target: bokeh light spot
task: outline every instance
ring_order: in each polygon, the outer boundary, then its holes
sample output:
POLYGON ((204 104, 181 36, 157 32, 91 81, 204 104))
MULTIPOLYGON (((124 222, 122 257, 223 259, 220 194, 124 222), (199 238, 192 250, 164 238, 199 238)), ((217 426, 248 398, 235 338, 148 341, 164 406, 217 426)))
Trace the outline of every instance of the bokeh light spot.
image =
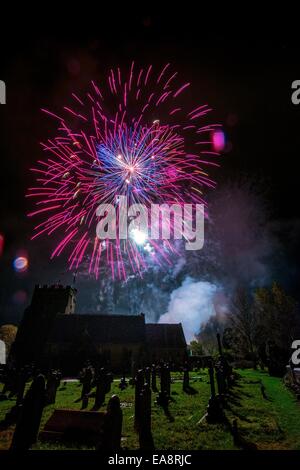
POLYGON ((27 271, 28 267, 28 260, 27 258, 23 256, 18 256, 20 257, 15 258, 13 262, 13 266, 16 272, 23 272, 27 271))
POLYGON ((213 133, 212 139, 214 150, 217 152, 219 152, 223 150, 225 146, 225 135, 223 131, 222 130, 218 130, 213 133))

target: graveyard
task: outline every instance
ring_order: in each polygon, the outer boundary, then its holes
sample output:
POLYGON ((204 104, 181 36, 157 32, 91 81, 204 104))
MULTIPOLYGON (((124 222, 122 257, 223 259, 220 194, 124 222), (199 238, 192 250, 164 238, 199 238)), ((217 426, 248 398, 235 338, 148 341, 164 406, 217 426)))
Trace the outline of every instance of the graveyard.
MULTIPOLYGON (((251 449, 264 450, 268 449, 279 450, 300 449, 300 407, 294 395, 286 387, 281 378, 271 377, 265 372, 248 369, 234 371, 238 377, 226 395, 226 402, 223 407, 224 417, 218 422, 209 422, 205 416, 211 393, 211 386, 208 370, 203 368, 189 372, 189 385, 187 389, 183 388, 184 372, 171 372, 170 397, 168 405, 164 407, 157 403, 159 393, 151 392, 151 427, 152 441, 150 448, 164 450, 232 450, 251 449), (236 423, 234 429, 231 423, 236 423)), ((56 395, 55 402, 44 407, 39 427, 39 434, 37 440, 30 448, 34 450, 94 450, 96 445, 69 440, 48 441, 40 438, 41 433, 55 409, 81 410, 83 406, 88 410, 93 410, 95 398, 95 388, 90 389, 88 404, 81 399, 83 384, 73 378, 66 381, 62 379, 59 384, 56 395)), ((135 386, 129 384, 130 377, 115 377, 103 403, 96 413, 105 412, 110 396, 118 395, 123 418, 121 436, 121 448, 125 450, 135 450, 141 448, 140 434, 135 427, 135 386), (124 390, 120 385, 125 378, 126 384, 124 390)), ((6 427, 2 424, 6 415, 15 404, 16 396, 0 402, 0 450, 8 450, 11 446, 15 424, 6 427)), ((27 382, 25 394, 31 383, 27 382)), ((148 426, 144 421, 142 426, 148 426)), ((147 411, 143 408, 142 413, 147 411)))
POLYGON ((180 468, 188 464, 204 470, 240 467, 265 468, 285 467, 300 462, 300 218, 296 194, 299 185, 300 117, 299 34, 290 17, 277 22, 270 13, 266 18, 251 4, 239 22, 237 10, 232 24, 214 7, 213 14, 205 15, 204 3, 167 6, 150 3, 133 8, 124 3, 107 14, 103 4, 98 15, 90 5, 69 5, 67 19, 51 2, 38 22, 39 9, 27 19, 17 7, 6 23, 10 26, 1 43, 0 78, 1 180, 0 274, 0 470, 11 470, 17 461, 30 470, 73 466, 103 468, 120 465, 144 469, 157 465, 180 468), (28 35, 28 19, 34 19, 33 35, 28 35), (55 20, 45 24, 55 11, 55 20), (248 14, 255 11, 253 22, 248 14))
POLYGON ((153 324, 145 322, 145 316, 81 314, 75 314, 76 289, 59 285, 45 286, 37 285, 31 303, 26 311, 11 347, 7 364, 0 366, 0 449, 16 452, 33 451, 78 450, 97 451, 103 454, 124 451, 159 451, 244 450, 248 451, 281 450, 300 450, 300 387, 298 370, 288 357, 269 343, 269 356, 240 361, 230 344, 230 336, 217 332, 210 337, 215 350, 210 354, 203 354, 199 342, 197 355, 187 346, 181 324, 153 324), (38 341, 32 341, 32 332, 37 332, 38 341))

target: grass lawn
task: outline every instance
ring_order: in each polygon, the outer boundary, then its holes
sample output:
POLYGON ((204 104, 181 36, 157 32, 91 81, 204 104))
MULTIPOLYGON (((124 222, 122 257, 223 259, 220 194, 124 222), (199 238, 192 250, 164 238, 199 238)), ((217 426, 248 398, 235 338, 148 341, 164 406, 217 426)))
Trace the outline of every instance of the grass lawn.
MULTIPOLYGON (((300 406, 293 395, 283 384, 281 379, 269 377, 267 373, 249 370, 238 370, 241 377, 227 401, 226 414, 231 422, 235 417, 238 422, 238 429, 244 438, 256 444, 259 449, 294 449, 300 450, 300 406), (267 400, 262 397, 260 386, 260 380, 265 385, 267 400)), ((205 419, 200 425, 196 424, 205 412, 210 394, 207 371, 192 372, 190 383, 196 393, 190 396, 182 391, 182 383, 180 373, 172 374, 174 381, 171 388, 173 400, 169 407, 171 417, 166 417, 161 407, 155 404, 156 395, 152 393, 152 430, 155 449, 204 450, 240 449, 233 443, 233 438, 227 427, 222 424, 207 424, 205 419)), ((133 431, 134 397, 134 388, 130 386, 124 391, 120 391, 118 387, 119 381, 115 381, 112 386, 111 394, 115 393, 119 395, 123 412, 122 447, 130 449, 138 449, 138 443, 137 434, 133 431)), ((76 381, 61 386, 57 394, 56 404, 47 406, 44 411, 41 426, 41 430, 55 408, 65 408, 80 409, 82 403, 74 403, 80 395, 81 387, 76 381)), ((0 431, 0 449, 8 449, 14 427, 0 431)), ((73 447, 52 443, 38 442, 33 449, 69 449, 73 447)), ((14 400, 0 401, 0 421, 4 418, 5 414, 14 404, 14 400)), ((94 399, 91 397, 88 409, 92 408, 94 399)), ((106 410, 107 398, 105 404, 100 410, 106 410)))

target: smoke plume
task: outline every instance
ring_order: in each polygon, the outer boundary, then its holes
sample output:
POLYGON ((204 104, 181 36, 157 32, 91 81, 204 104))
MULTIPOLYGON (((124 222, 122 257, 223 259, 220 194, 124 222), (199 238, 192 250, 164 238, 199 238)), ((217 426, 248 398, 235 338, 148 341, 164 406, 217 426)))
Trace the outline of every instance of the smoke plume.
POLYGON ((218 286, 206 281, 196 281, 189 277, 187 277, 179 288, 175 289, 171 294, 167 312, 162 315, 159 320, 159 323, 181 323, 182 325, 187 343, 194 339, 194 335, 199 332, 201 324, 207 321, 210 316, 216 313, 214 300, 218 290, 218 286))

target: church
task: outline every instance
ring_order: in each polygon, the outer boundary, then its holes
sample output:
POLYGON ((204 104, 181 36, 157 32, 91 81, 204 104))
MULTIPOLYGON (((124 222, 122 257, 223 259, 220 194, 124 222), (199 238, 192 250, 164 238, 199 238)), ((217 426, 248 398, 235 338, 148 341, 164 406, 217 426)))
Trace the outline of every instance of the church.
POLYGON ((93 313, 75 314, 77 289, 70 286, 56 285, 35 286, 31 303, 24 313, 11 354, 12 358, 18 365, 27 364, 33 362, 43 369, 54 368, 60 368, 65 375, 75 375, 87 361, 99 366, 105 366, 118 373, 131 372, 138 367, 162 360, 173 363, 175 367, 181 365, 186 358, 187 346, 181 324, 162 324, 146 323, 144 314, 130 315, 108 315, 93 313))

